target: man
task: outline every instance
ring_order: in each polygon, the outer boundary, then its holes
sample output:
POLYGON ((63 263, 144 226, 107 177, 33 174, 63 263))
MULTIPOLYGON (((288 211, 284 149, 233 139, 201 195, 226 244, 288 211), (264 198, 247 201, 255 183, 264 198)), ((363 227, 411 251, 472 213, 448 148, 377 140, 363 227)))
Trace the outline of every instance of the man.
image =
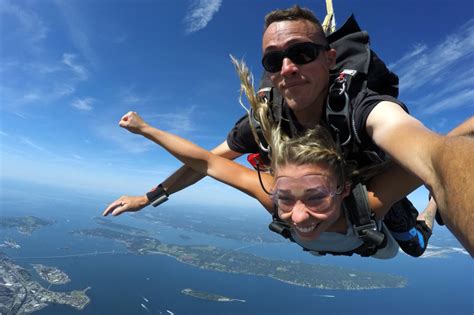
MULTIPOLYGON (((419 121, 407 114, 406 109, 403 104, 391 97, 381 96, 370 101, 362 100, 354 110, 357 117, 355 126, 366 143, 372 143, 389 155, 402 167, 414 175, 405 173, 402 181, 395 187, 402 198, 422 182, 430 189, 435 198, 448 227, 473 256, 474 253, 474 233, 470 225, 473 216, 474 192, 473 185, 469 181, 474 171, 473 162, 467 157, 474 156, 474 140, 463 137, 446 138, 438 135, 425 128, 419 121)), ((336 61, 336 50, 327 48, 327 40, 320 24, 310 11, 296 6, 286 10, 276 10, 266 16, 262 46, 264 58, 262 62, 267 71, 273 84, 284 98, 290 129, 295 128, 296 132, 309 128, 323 121, 323 113, 329 86, 329 74, 336 61)), ((103 213, 117 215, 127 211, 138 211, 158 197, 162 199, 196 182, 202 177, 186 167, 182 167, 159 186, 145 196, 135 197, 123 196, 109 205, 103 213)), ((244 118, 238 122, 225 141, 211 152, 233 160, 245 152, 255 152, 256 144, 249 132, 248 119, 244 118)), ((366 92, 372 96, 373 92, 366 92)))

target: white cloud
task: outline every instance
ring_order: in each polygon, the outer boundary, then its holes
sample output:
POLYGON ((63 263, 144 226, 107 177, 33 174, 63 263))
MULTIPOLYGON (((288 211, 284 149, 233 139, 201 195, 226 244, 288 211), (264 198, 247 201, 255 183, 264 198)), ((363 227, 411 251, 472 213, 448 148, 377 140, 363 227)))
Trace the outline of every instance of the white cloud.
POLYGON ((474 89, 470 88, 464 90, 458 91, 452 95, 448 96, 439 97, 433 98, 436 100, 428 104, 431 104, 425 108, 422 112, 426 114, 433 114, 438 113, 442 111, 454 109, 466 106, 466 104, 472 108, 474 113, 474 106, 471 101, 474 100, 474 89))
POLYGON ((221 5, 222 0, 193 0, 189 6, 189 10, 186 15, 184 19, 186 26, 185 34, 190 34, 194 32, 198 31, 206 27, 208 23, 212 20, 213 15, 218 11, 221 5))
POLYGON ((423 114, 433 114, 454 108, 473 107, 472 101, 474 81, 473 77, 474 71, 471 66, 474 61, 474 20, 473 18, 455 32, 447 36, 443 41, 432 47, 425 44, 420 44, 416 46, 402 58, 389 66, 400 76, 400 91, 405 97, 410 98, 410 104, 418 104, 417 108, 423 114))
POLYGON ((76 55, 72 54, 64 53, 62 59, 62 63, 63 63, 69 67, 77 76, 80 80, 86 80, 87 78, 87 72, 84 66, 75 63, 76 55))
POLYGON ((29 138, 21 136, 19 138, 21 142, 21 143, 25 144, 34 149, 40 151, 44 153, 50 153, 49 151, 42 147, 38 145, 29 139, 29 138))
POLYGON ((74 100, 72 104, 70 105, 80 110, 85 111, 89 111, 93 109, 92 105, 95 101, 95 99, 91 98, 88 97, 88 98, 74 100))
POLYGON ((399 74, 401 88, 407 90, 415 90, 421 86, 428 84, 439 77, 449 72, 451 68, 459 62, 466 62, 468 58, 472 58, 474 53, 474 18, 454 33, 449 35, 445 40, 434 47, 430 48, 425 45, 418 45, 411 51, 398 61, 394 63, 393 69, 399 74))
POLYGON ((190 106, 192 107, 182 109, 178 112, 160 114, 144 115, 143 114, 143 118, 151 124, 175 134, 181 134, 179 135, 187 134, 191 132, 196 130, 193 122, 195 118, 194 115, 195 106, 190 106))
POLYGON ((49 30, 43 21, 36 13, 23 9, 16 5, 12 4, 7 1, 0 1, 0 15, 6 15, 14 17, 18 23, 18 27, 24 36, 22 39, 24 39, 33 43, 41 40, 45 38, 49 30))
POLYGON ((389 68, 392 69, 404 64, 408 63, 413 60, 414 57, 419 55, 426 51, 428 47, 424 44, 418 44, 414 46, 413 50, 409 52, 399 60, 392 64, 388 65, 389 68))
POLYGON ((148 140, 144 138, 130 133, 121 128, 116 124, 106 123, 98 124, 95 130, 99 137, 109 142, 115 143, 117 145, 125 152, 136 154, 146 152, 150 150, 150 148, 157 145, 148 140))
POLYGON ((87 60, 88 63, 94 66, 98 65, 96 54, 91 45, 86 31, 87 29, 87 24, 80 14, 81 10, 74 7, 74 2, 70 1, 62 1, 58 0, 54 2, 57 6, 59 10, 62 14, 71 40, 74 45, 79 51, 83 57, 87 60))
POLYGON ((127 87, 129 88, 124 88, 118 93, 119 95, 120 101, 126 104, 135 104, 144 103, 148 101, 148 98, 146 98, 139 96, 133 91, 133 87, 127 87))

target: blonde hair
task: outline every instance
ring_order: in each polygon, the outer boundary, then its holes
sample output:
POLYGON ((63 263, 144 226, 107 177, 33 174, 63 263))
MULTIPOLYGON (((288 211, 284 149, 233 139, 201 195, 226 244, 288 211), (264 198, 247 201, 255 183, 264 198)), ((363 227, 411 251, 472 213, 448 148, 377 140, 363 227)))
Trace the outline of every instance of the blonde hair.
MULTIPOLYGON (((271 105, 268 100, 255 94, 252 74, 244 62, 238 60, 231 56, 232 61, 235 67, 241 82, 241 92, 239 101, 242 106, 248 110, 249 116, 253 115, 256 121, 260 124, 263 135, 269 145, 270 149, 269 157, 271 161, 271 168, 274 173, 281 167, 289 164, 300 165, 322 163, 326 163, 335 173, 339 175, 339 184, 343 184, 346 178, 346 174, 352 173, 344 162, 342 154, 338 149, 329 132, 324 126, 316 125, 314 129, 310 129, 303 135, 295 138, 291 138, 281 129, 280 122, 275 120, 271 112, 271 105), (242 100, 242 94, 245 94, 247 100, 251 107, 251 111, 246 108, 242 100)), ((257 142, 259 142, 255 126, 251 122, 252 132, 257 142)), ((248 118, 252 122, 252 116, 248 118)))

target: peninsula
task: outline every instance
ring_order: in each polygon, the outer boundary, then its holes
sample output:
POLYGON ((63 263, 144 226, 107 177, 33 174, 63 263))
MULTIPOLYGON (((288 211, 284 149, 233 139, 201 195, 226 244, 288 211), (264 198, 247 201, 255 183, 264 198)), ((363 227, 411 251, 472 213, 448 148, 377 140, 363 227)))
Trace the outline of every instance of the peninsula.
POLYGON ((183 263, 204 269, 215 271, 268 277, 291 284, 310 288, 329 289, 357 290, 391 288, 402 288, 408 283, 403 277, 380 273, 362 271, 339 267, 305 263, 292 261, 274 260, 239 251, 222 249, 212 246, 185 246, 162 243, 158 240, 150 237, 132 235, 102 228, 86 229, 74 231, 73 233, 112 239, 124 244, 129 251, 140 254, 162 254, 170 256, 183 263))

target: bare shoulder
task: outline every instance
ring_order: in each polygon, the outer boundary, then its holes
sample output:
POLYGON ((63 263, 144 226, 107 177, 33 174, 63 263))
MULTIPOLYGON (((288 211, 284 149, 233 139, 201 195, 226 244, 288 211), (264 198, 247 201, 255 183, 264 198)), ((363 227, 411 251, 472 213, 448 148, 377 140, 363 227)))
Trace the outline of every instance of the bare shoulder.
POLYGON ((401 107, 397 104, 393 102, 387 101, 383 101, 376 105, 369 115, 366 122, 366 127, 368 134, 372 137, 376 136, 376 134, 381 132, 385 133, 386 132, 399 130, 400 128, 404 128, 412 126, 420 127, 422 123, 408 113, 401 107))

